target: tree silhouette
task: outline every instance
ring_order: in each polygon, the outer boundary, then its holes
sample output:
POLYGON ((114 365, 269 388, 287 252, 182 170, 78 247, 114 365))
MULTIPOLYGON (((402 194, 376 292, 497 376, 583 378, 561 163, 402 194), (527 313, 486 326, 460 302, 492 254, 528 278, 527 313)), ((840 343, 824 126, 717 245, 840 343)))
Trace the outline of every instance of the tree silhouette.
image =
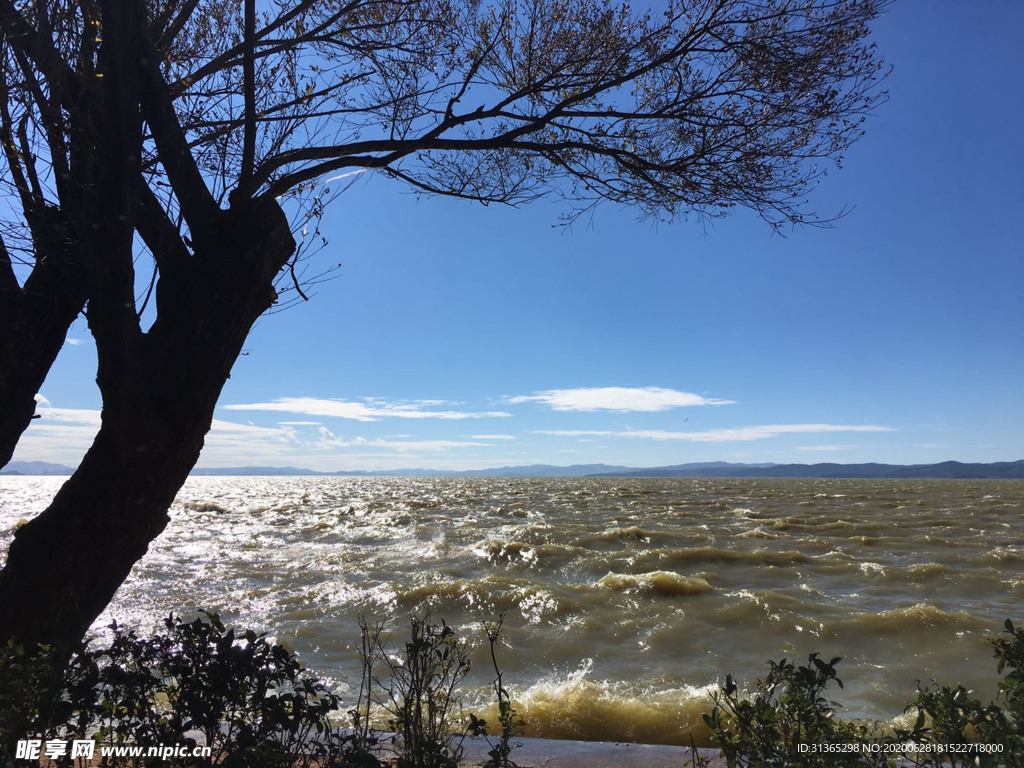
POLYGON ((198 458, 219 393, 254 321, 271 306, 303 291, 295 269, 326 206, 358 172, 376 172, 424 192, 512 206, 549 194, 564 198, 569 222, 605 200, 634 207, 642 218, 717 217, 738 206, 754 210, 772 226, 827 222, 806 211, 806 194, 862 132, 862 120, 884 96, 878 85, 885 73, 867 33, 886 0, 672 0, 649 14, 603 0, 273 0, 0 0, 0 126, 9 214, 0 255, 0 318, 8 332, 2 341, 0 459, 5 460, 33 414, 33 398, 74 317, 83 310, 98 351, 97 380, 103 400, 102 426, 82 463, 44 512, 17 531, 0 578, 0 636, 27 642, 72 642, 80 638, 166 523, 168 506, 198 458), (150 290, 135 296, 136 264, 151 268, 150 290), (140 319, 148 302, 155 302, 155 321, 146 329, 140 319))

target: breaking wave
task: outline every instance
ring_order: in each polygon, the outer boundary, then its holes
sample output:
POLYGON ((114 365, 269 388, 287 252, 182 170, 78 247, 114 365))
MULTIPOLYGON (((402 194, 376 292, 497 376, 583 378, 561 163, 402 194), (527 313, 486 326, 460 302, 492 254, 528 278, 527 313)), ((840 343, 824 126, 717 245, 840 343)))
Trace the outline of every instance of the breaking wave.
POLYGON ((618 591, 634 591, 642 593, 651 593, 663 596, 685 596, 702 594, 712 591, 712 587, 705 578, 683 576, 674 572, 654 571, 637 575, 614 573, 610 572, 596 582, 602 588, 618 591))

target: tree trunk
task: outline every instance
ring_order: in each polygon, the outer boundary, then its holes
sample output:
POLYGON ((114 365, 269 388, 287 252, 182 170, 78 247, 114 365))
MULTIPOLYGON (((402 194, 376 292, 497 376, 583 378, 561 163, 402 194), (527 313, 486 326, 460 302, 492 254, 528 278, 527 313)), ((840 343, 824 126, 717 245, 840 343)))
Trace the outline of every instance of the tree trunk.
POLYGON ((44 643, 67 645, 77 642, 111 599, 136 562, 168 522, 167 510, 198 458, 217 400, 253 323, 276 299, 272 281, 296 248, 285 217, 277 203, 269 199, 243 213, 228 210, 214 229, 218 234, 215 252, 201 253, 161 277, 157 288, 158 318, 149 332, 128 339, 107 324, 92 326, 101 357, 99 381, 104 403, 101 429, 83 462, 43 513, 17 530, 0 577, 0 642, 12 636, 23 644, 44 643))

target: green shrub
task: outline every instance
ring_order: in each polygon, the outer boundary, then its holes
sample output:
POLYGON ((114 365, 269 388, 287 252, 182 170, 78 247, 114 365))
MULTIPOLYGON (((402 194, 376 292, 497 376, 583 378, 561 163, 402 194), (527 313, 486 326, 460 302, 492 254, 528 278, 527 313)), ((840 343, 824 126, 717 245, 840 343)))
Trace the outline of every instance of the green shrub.
MULTIPOLYGON (((1005 636, 991 639, 999 673, 1006 673, 999 685, 999 695, 1006 708, 997 703, 984 704, 959 684, 920 688, 906 711, 918 713, 912 727, 887 729, 880 723, 844 723, 832 716, 838 705, 825 698, 826 688, 833 682, 842 689, 835 667, 840 658, 825 662, 812 653, 805 667, 787 661, 769 662, 769 673, 748 697, 741 694, 730 674, 725 685, 715 696, 715 708, 703 717, 715 743, 720 746, 730 768, 823 768, 832 766, 866 768, 894 765, 898 756, 904 765, 922 768, 983 768, 1024 766, 1024 631, 1005 621, 1005 636)), ((707 764, 694 752, 693 765, 707 764)))
POLYGON ((1000 673, 1007 672, 999 684, 999 696, 1006 705, 1005 709, 997 703, 983 704, 961 685, 918 688, 916 697, 907 709, 919 711, 919 726, 912 731, 902 732, 897 736, 925 745, 945 748, 937 751, 920 751, 911 756, 910 764, 924 768, 938 768, 943 765, 952 768, 985 768, 989 766, 1024 766, 1024 741, 1020 732, 1024 721, 1024 629, 1017 629, 1008 618, 1004 625, 1004 632, 1010 638, 998 637, 990 640, 1000 673), (991 752, 957 752, 947 747, 966 743, 984 745, 994 748, 991 752))
POLYGON ((945 766, 951 768, 986 767, 1006 764, 1005 738, 1008 722, 1002 709, 996 704, 985 705, 962 686, 943 685, 935 688, 919 688, 915 699, 906 709, 918 711, 917 725, 910 731, 897 731, 897 738, 919 745, 923 748, 907 754, 907 761, 913 765, 930 768, 945 766), (999 752, 991 754, 958 751, 953 745, 969 744, 1002 746, 999 752))
MULTIPOLYGON (((114 624, 111 645, 100 650, 80 649, 66 660, 45 649, 34 656, 9 643, 0 660, 0 723, 5 761, 13 758, 17 739, 93 738, 102 744, 142 746, 167 745, 196 746, 198 734, 213 753, 209 758, 175 757, 157 761, 162 766, 223 766, 233 768, 377 766, 354 736, 335 731, 330 716, 341 704, 339 698, 303 669, 296 658, 281 645, 270 643, 263 635, 226 629, 216 614, 206 614, 190 623, 172 615, 164 621, 165 631, 146 639, 114 624)), ((147 765, 145 758, 105 758, 101 765, 147 765)), ((71 765, 70 758, 61 758, 58 765, 71 765)))
POLYGON ((759 681, 750 697, 742 696, 731 675, 727 676, 725 685, 715 696, 715 707, 703 718, 715 742, 721 747, 730 768, 800 768, 867 765, 859 751, 841 751, 846 747, 858 743, 864 736, 855 726, 841 722, 833 716, 838 704, 825 699, 824 692, 831 682, 843 687, 835 668, 839 658, 825 662, 812 653, 806 666, 799 666, 784 659, 780 662, 769 662, 769 674, 759 681))
MULTIPOLYGON (((389 649, 381 624, 371 626, 360 618, 363 670, 358 701, 349 712, 355 729, 337 731, 332 718, 342 701, 305 670, 287 649, 261 635, 226 628, 216 614, 205 613, 190 623, 172 615, 164 621, 164 631, 147 638, 113 624, 113 640, 104 648, 81 647, 69 656, 45 647, 31 655, 12 642, 0 648, 0 764, 9 764, 18 739, 94 739, 112 745, 195 745, 199 740, 213 748, 210 758, 105 758, 100 765, 220 766, 240 768, 382 768, 386 760, 396 768, 456 768, 462 755, 462 740, 467 734, 486 735, 487 722, 463 711, 457 688, 470 669, 467 646, 443 620, 438 626, 427 616, 410 618, 411 636, 396 653, 389 649), (370 725, 375 709, 384 714, 394 735, 390 754, 370 725)), ((997 702, 985 704, 960 685, 921 687, 906 711, 918 713, 913 727, 885 730, 879 723, 844 723, 833 715, 839 706, 826 696, 830 685, 844 687, 835 670, 839 657, 826 662, 813 653, 804 667, 786 660, 769 663, 769 673, 745 696, 729 674, 704 721, 732 768, 879 768, 893 765, 887 746, 918 745, 901 753, 903 764, 926 768, 1024 767, 1024 631, 1006 620, 1004 635, 990 640, 1001 675, 997 702), (989 747, 964 754, 943 747, 966 742, 989 747)), ((503 682, 495 654, 503 621, 485 625, 495 677, 491 685, 498 699, 500 734, 492 746, 486 768, 516 768, 509 756, 522 725, 503 682)), ((693 765, 707 765, 694 750, 693 765)), ((72 766, 71 758, 61 758, 55 765, 72 766)))
POLYGON ((97 715, 95 692, 98 684, 99 673, 97 654, 81 648, 69 658, 46 646, 31 654, 10 640, 5 646, 0 647, 0 764, 5 765, 15 757, 16 742, 30 735, 43 740, 59 738, 82 738, 97 715))
MULTIPOLYGON (((390 637, 384 637, 384 624, 370 624, 360 616, 362 675, 358 710, 351 711, 358 739, 367 741, 368 726, 375 714, 383 716, 392 735, 391 742, 395 768, 456 768, 463 755, 463 740, 467 735, 487 737, 487 721, 463 710, 458 688, 470 669, 468 647, 444 621, 434 624, 429 614, 409 617, 410 639, 394 650, 389 647, 390 637)), ((497 660, 497 651, 503 624, 503 615, 484 626, 495 676, 491 687, 497 699, 499 732, 495 741, 488 739, 490 750, 483 768, 518 768, 509 757, 515 746, 511 738, 520 732, 523 724, 513 706, 497 660)))
POLYGON ((487 637, 491 662, 495 675, 491 683, 491 688, 496 698, 500 731, 497 735, 497 741, 492 741, 488 734, 486 720, 477 717, 473 714, 468 714, 467 734, 484 737, 491 748, 488 752, 488 758, 480 768, 520 768, 511 758, 512 751, 522 745, 513 741, 514 737, 522 734, 525 724, 512 702, 510 693, 504 685, 502 672, 497 660, 497 648, 499 644, 505 615, 503 611, 495 622, 484 623, 484 630, 487 637))
MULTIPOLYGON (((369 626, 361 618, 363 671, 359 696, 349 713, 354 729, 337 730, 331 717, 341 708, 341 699, 303 669, 289 650, 259 634, 226 628, 216 614, 205 612, 189 623, 173 615, 164 620, 164 630, 146 638, 113 623, 111 643, 99 649, 83 648, 62 657, 45 648, 32 655, 12 643, 0 650, 0 765, 14 759, 17 740, 93 739, 106 746, 210 746, 210 757, 170 757, 158 760, 135 757, 104 757, 100 765, 220 766, 231 768, 382 768, 385 758, 397 768, 454 768, 460 760, 464 735, 486 733, 486 721, 464 713, 456 690, 470 668, 467 647, 446 623, 434 624, 428 616, 410 618, 411 637, 397 653, 388 648, 382 625, 369 626), (374 708, 386 715, 393 737, 387 740, 370 727, 374 708)), ((495 648, 502 623, 485 626, 491 645, 502 732, 490 755, 492 768, 513 768, 509 738, 519 724, 496 663, 495 648)), ((71 766, 70 756, 48 765, 71 766)))
POLYGON ((1004 625, 1004 631, 1009 637, 998 637, 991 640, 999 673, 1007 672, 999 684, 1000 695, 1006 704, 1009 722, 1006 737, 1007 754, 1016 760, 1016 765, 1024 765, 1024 628, 1016 628, 1008 618, 1004 625))
POLYGON ((462 738, 466 735, 461 701, 456 690, 471 668, 466 644, 456 638, 454 630, 443 621, 439 624, 433 623, 428 615, 410 617, 410 638, 398 653, 390 652, 382 635, 383 625, 370 626, 360 617, 364 652, 363 667, 371 683, 367 709, 371 700, 386 714, 388 729, 394 732, 395 768, 457 768, 462 754, 462 738), (386 672, 386 680, 375 677, 378 666, 386 672))
POLYGON ((197 744, 191 733, 198 732, 214 756, 197 762, 201 765, 219 764, 227 767, 312 765, 315 761, 339 763, 344 747, 332 737, 331 713, 341 708, 341 700, 307 672, 287 649, 251 631, 236 635, 235 630, 225 628, 218 615, 206 613, 190 623, 172 615, 164 621, 165 631, 146 639, 114 625, 114 641, 102 654, 108 662, 101 669, 100 705, 103 714, 99 736, 117 743, 144 744, 197 744))

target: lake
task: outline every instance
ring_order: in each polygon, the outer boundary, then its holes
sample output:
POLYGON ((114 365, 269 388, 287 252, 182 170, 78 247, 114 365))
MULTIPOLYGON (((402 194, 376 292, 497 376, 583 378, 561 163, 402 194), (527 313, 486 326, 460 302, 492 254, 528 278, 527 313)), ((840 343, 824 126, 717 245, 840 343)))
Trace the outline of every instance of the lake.
MULTIPOLYGON (((767 659, 843 656, 838 668, 846 689, 833 691, 841 717, 894 718, 913 696, 915 681, 961 682, 985 700, 995 697, 997 674, 986 638, 1000 633, 1004 619, 1024 620, 1024 481, 694 479, 209 477, 190 479, 173 504, 170 523, 93 628, 100 634, 111 619, 148 630, 171 611, 192 614, 198 607, 220 612, 225 621, 268 633, 295 650, 308 666, 350 696, 358 683, 357 616, 391 621, 398 641, 405 615, 429 611, 478 646, 485 640, 479 625, 504 611, 506 627, 500 661, 532 736, 688 744, 713 689, 728 674, 749 685, 765 673, 767 659)), ((0 477, 0 546, 5 550, 17 523, 42 509, 61 483, 59 477, 0 477)), ((466 698, 473 703, 487 686, 489 670, 482 645, 466 698)))

